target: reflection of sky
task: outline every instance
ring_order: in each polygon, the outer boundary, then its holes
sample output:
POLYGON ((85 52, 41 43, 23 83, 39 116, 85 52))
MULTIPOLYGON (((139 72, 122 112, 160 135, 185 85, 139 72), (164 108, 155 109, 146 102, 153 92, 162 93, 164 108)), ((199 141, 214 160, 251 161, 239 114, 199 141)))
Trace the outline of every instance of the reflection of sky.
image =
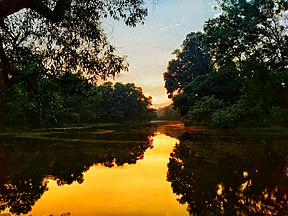
POLYGON ((38 200, 29 215, 59 215, 65 212, 70 212, 72 216, 77 215, 85 216, 102 215, 116 216, 153 215, 175 215, 184 216, 188 215, 187 209, 187 205, 180 205, 177 201, 177 197, 173 192, 171 188, 170 183, 166 181, 167 164, 169 161, 169 156, 173 148, 178 140, 162 134, 158 133, 153 138, 153 149, 148 149, 145 153, 143 160, 138 160, 136 164, 130 165, 126 164, 121 167, 108 168, 103 166, 96 166, 92 167, 84 175, 84 181, 81 185, 75 182, 71 185, 57 186, 55 182, 51 180, 48 184, 49 190, 43 194, 40 200, 38 200))
POLYGON ((189 32, 201 30, 205 20, 213 16, 213 9, 210 3, 215 1, 211 0, 162 0, 154 8, 150 0, 149 9, 149 15, 146 19, 145 24, 133 28, 127 27, 121 23, 116 23, 108 20, 105 24, 110 42, 116 46, 120 55, 128 55, 127 59, 130 65, 128 73, 122 74, 116 77, 115 81, 127 83, 128 82, 133 82, 138 86, 142 87, 145 94, 153 97, 153 103, 155 106, 164 105, 169 103, 164 85, 163 74, 166 70, 168 62, 172 57, 171 53, 174 49, 178 48, 189 32))

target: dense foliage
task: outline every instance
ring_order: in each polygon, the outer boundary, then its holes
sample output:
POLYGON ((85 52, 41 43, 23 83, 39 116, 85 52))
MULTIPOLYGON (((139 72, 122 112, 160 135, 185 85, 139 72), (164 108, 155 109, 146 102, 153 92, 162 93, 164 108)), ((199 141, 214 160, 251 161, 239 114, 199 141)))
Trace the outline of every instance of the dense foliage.
POLYGON ((10 86, 22 80, 30 79, 28 77, 35 77, 39 73, 57 78, 68 70, 74 73, 80 73, 86 78, 97 79, 109 76, 113 76, 123 70, 127 70, 127 65, 124 58, 119 56, 115 53, 115 49, 108 41, 101 25, 104 19, 110 17, 116 20, 123 20, 127 25, 132 26, 142 22, 147 14, 147 9, 143 7, 144 0, 125 0, 117 1, 111 0, 107 1, 99 0, 95 1, 81 0, 35 0, 27 1, 17 0, 13 1, 1 0, 0 15, 0 83, 6 86, 10 86))
POLYGON ((216 127, 255 126, 267 126, 273 124, 287 125, 288 120, 284 113, 287 113, 288 103, 288 38, 287 11, 288 5, 287 1, 261 0, 244 1, 240 0, 223 0, 220 4, 221 12, 219 16, 206 20, 203 33, 190 33, 182 45, 181 50, 175 50, 176 58, 170 61, 167 70, 164 74, 165 86, 169 95, 173 100, 173 104, 182 116, 186 124, 201 124, 216 127))
POLYGON ((95 83, 99 80, 104 80, 108 77, 113 77, 122 71, 128 71, 128 65, 123 56, 118 56, 112 44, 108 41, 101 23, 108 17, 118 21, 123 20, 127 26, 135 26, 139 23, 143 23, 148 11, 144 6, 145 0, 134 0, 108 1, 99 0, 95 1, 81 0, 17 0, 13 1, 5 0, 0 0, 0 125, 9 126, 40 126, 60 124, 83 123, 102 121, 143 121, 148 120, 154 115, 150 107, 151 99, 144 96, 141 89, 132 84, 125 84, 118 83, 113 86, 111 83, 96 87, 95 83))
POLYGON ((210 72, 211 68, 209 64, 208 57, 203 51, 201 45, 202 34, 198 32, 199 33, 192 33, 188 34, 182 45, 182 50, 177 49, 172 53, 176 55, 176 59, 172 59, 169 63, 168 68, 168 72, 164 74, 165 84, 169 97, 173 97, 174 94, 181 91, 184 87, 186 83, 191 81, 195 78, 206 74, 210 72))
POLYGON ((157 113, 157 119, 160 120, 171 120, 176 121, 177 119, 177 121, 181 120, 181 117, 179 113, 174 109, 172 105, 169 105, 158 109, 156 113, 157 113))
POLYGON ((38 76, 32 80, 21 82, 11 88, 7 93, 5 99, 2 104, 2 109, 0 113, 0 123, 4 126, 17 127, 21 126, 28 127, 51 126, 56 125, 66 125, 84 123, 106 122, 108 121, 137 123, 150 120, 155 117, 154 110, 150 108, 151 102, 151 97, 145 97, 141 88, 137 87, 132 83, 125 84, 119 83, 113 84, 109 82, 99 86, 94 85, 88 82, 79 75, 70 73, 66 73, 57 80, 45 78, 38 76))

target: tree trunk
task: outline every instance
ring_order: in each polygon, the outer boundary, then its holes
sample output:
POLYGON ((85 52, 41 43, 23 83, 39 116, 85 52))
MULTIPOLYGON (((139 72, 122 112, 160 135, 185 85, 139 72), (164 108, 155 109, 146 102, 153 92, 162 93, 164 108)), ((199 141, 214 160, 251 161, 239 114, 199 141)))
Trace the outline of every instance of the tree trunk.
POLYGON ((3 79, 4 84, 7 86, 9 86, 9 73, 12 77, 13 71, 13 70, 10 63, 8 58, 4 50, 3 46, 3 42, 0 34, 0 64, 0 66, 2 70, 0 70, 1 74, 1 78, 0 83, 3 79))

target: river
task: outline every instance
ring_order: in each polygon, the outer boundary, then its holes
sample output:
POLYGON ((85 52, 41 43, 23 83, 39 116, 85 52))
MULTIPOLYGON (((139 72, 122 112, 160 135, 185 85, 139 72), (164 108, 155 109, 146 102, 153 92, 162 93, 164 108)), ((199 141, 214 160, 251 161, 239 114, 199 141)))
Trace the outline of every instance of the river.
POLYGON ((34 130, 29 132, 0 134, 0 215, 64 216, 73 215, 89 216, 98 215, 180 215, 251 215, 255 214, 270 215, 287 215, 288 205, 287 201, 288 197, 288 149, 287 134, 282 132, 211 130, 195 127, 184 127, 181 123, 173 122, 154 122, 150 125, 139 127, 125 127, 109 126, 67 129, 34 130))

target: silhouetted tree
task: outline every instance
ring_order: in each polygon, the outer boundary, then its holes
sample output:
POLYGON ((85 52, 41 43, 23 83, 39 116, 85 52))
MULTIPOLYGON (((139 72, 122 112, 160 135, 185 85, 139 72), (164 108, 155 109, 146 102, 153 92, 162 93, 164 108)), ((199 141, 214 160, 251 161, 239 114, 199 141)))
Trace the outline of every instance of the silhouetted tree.
MULTIPOLYGON (((176 51, 176 59, 171 60, 168 64, 168 72, 164 72, 165 86, 169 97, 173 99, 174 106, 189 124, 193 122, 193 114, 198 113, 196 104, 201 103, 203 97, 214 97, 225 102, 221 109, 211 110, 211 115, 205 116, 212 121, 206 121, 205 125, 216 127, 237 127, 246 115, 245 121, 241 122, 247 126, 265 126, 272 123, 270 119, 275 118, 279 119, 287 114, 288 102, 288 71, 287 67, 288 61, 287 11, 288 5, 286 1, 262 0, 249 1, 241 0, 224 0, 219 2, 221 13, 205 22, 203 33, 191 33, 186 37, 197 36, 198 43, 193 42, 190 50, 186 39, 183 43, 181 51, 176 51), (210 69, 203 70, 203 65, 210 69)), ((277 124, 283 125, 280 120, 277 124)))
POLYGON ((195 33, 193 32, 188 34, 182 44, 181 49, 177 49, 172 53, 176 55, 176 59, 172 59, 168 64, 167 72, 164 73, 165 87, 170 98, 172 98, 175 93, 180 92, 184 89, 185 85, 190 82, 194 79, 198 77, 211 72, 211 69, 208 56, 203 49, 202 43, 202 39, 203 35, 199 32, 195 33))
POLYGON ((1 82, 8 86, 21 80, 25 80, 29 76, 34 76, 38 73, 43 73, 47 76, 52 76, 56 77, 60 74, 66 71, 81 72, 94 79, 112 76, 127 68, 124 58, 120 57, 115 54, 115 48, 108 42, 101 26, 101 21, 109 16, 116 20, 123 20, 127 25, 132 26, 142 22, 147 14, 147 9, 143 7, 144 1, 140 0, 103 1, 103 0, 92 1, 88 0, 36 0, 12 1, 0 0, 0 62, 1 82), (37 71, 25 70, 29 67, 36 67, 41 69, 41 71, 37 71), (28 63, 25 59, 22 63, 19 59, 23 59, 27 55, 32 57, 28 63))

